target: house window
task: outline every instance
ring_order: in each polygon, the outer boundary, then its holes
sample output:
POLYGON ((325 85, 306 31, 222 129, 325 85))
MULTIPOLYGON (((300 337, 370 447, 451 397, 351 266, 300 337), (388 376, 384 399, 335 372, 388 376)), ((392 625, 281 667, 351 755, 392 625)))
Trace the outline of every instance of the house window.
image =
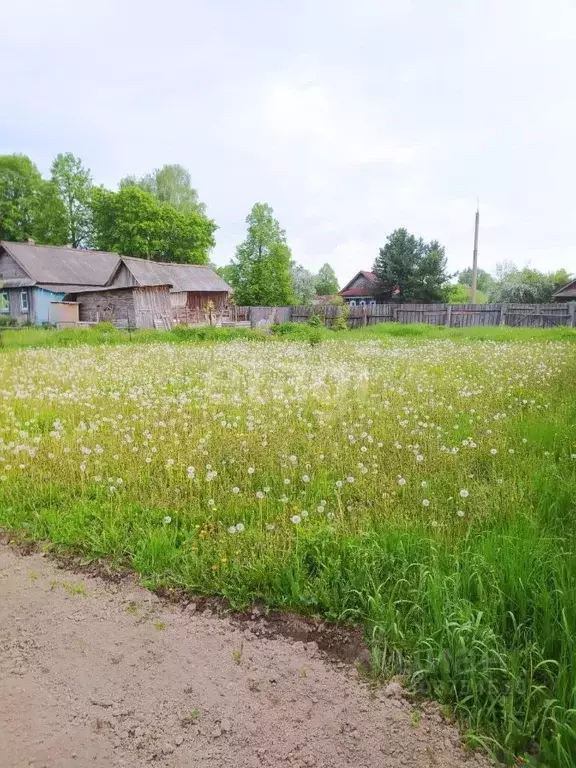
POLYGON ((360 300, 359 305, 362 306, 366 306, 366 301, 364 300, 360 300))
POLYGON ((9 299, 7 291, 0 291, 0 313, 9 313, 9 299))
POLYGON ((374 300, 370 300, 370 303, 369 301, 370 306, 374 306, 376 305, 376 301, 374 300))
POLYGON ((20 311, 23 313, 29 313, 29 299, 27 291, 20 291, 20 311))
POLYGON ((352 306, 356 306, 356 301, 355 299, 351 299, 349 302, 349 305, 352 306))

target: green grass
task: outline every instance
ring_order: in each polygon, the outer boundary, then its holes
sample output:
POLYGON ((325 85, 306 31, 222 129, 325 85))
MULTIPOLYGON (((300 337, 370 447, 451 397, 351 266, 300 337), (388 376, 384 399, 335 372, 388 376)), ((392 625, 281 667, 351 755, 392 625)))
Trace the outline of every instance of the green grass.
POLYGON ((227 342, 242 339, 265 341, 305 341, 320 342, 334 340, 376 340, 389 341, 399 337, 415 341, 438 339, 447 339, 468 343, 472 341, 576 341, 576 329, 561 326, 549 329, 484 326, 465 328, 450 328, 440 325, 385 323, 363 327, 347 331, 336 331, 323 327, 312 327, 304 323, 285 323, 273 327, 267 334, 264 330, 206 327, 176 327, 170 331, 144 330, 127 331, 116 329, 108 323, 102 323, 91 328, 58 330, 45 328, 28 327, 16 329, 0 330, 0 351, 24 348, 53 348, 83 346, 113 346, 127 344, 227 342))
POLYGON ((432 326, 382 326, 337 334, 321 329, 288 329, 265 344, 248 336, 225 343, 159 343, 6 350, 0 358, 0 526, 27 539, 49 541, 56 550, 133 568, 152 587, 179 587, 191 593, 222 595, 239 608, 257 600, 328 620, 365 625, 377 676, 405 675, 415 692, 438 699, 458 719, 471 745, 481 745, 509 764, 522 754, 540 765, 573 768, 576 751, 576 347, 549 332, 506 329, 441 330, 432 326), (320 345, 292 336, 320 330, 320 345))

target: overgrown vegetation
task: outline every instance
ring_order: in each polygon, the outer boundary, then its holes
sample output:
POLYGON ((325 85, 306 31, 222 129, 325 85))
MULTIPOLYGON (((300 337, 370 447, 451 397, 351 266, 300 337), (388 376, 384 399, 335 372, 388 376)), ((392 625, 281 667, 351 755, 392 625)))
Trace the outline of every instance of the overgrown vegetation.
MULTIPOLYGON (((121 347, 107 346, 121 331, 87 331, 99 340, 91 348, 6 350, 0 359, 0 525, 28 539, 50 541, 59 550, 134 568, 150 584, 226 596, 237 607, 258 600, 332 620, 365 624, 377 674, 404 674, 415 691, 438 698, 460 720, 472 745, 481 745, 508 762, 525 753, 544 766, 571 768, 576 748, 576 546, 574 499, 576 495, 575 393, 576 349, 549 333, 527 329, 465 329, 476 341, 434 327, 382 326, 342 333, 300 325, 298 331, 321 337, 322 344, 285 343, 282 329, 266 345, 236 336, 231 345, 186 343, 199 337, 182 328, 160 337, 183 342, 121 347), (500 342, 480 340, 479 332, 501 335, 500 342)), ((62 332, 4 331, 6 338, 34 332, 54 340, 62 332)), ((207 339, 223 337, 220 329, 204 329, 207 339)))
POLYGON ((386 323, 368 326, 348 331, 345 320, 350 308, 343 306, 341 314, 336 318, 331 328, 289 322, 272 326, 269 333, 259 329, 175 326, 171 331, 147 330, 128 331, 117 329, 110 323, 101 323, 86 329, 62 329, 30 327, 3 330, 0 340, 0 349, 10 349, 89 346, 112 346, 129 344, 227 342, 242 339, 250 339, 256 341, 309 341, 312 331, 315 338, 324 341, 340 339, 389 341, 397 337, 415 342, 427 339, 448 339, 462 343, 473 341, 508 341, 551 340, 576 341, 576 330, 566 327, 559 327, 547 329, 488 326, 458 328, 432 325, 386 323))

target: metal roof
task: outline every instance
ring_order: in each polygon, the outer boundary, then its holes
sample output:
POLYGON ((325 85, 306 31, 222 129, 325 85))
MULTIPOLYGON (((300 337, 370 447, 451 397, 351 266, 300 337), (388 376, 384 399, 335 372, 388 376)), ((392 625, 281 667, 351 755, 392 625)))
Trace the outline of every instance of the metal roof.
POLYGON ((168 284, 172 285, 171 292, 192 292, 196 291, 209 292, 225 292, 230 293, 233 289, 209 266, 158 262, 132 257, 123 256, 122 261, 140 286, 168 284))
POLYGON ((111 276, 120 261, 119 255, 115 253, 68 248, 64 247, 36 245, 31 243, 18 243, 2 241, 0 245, 14 258, 34 282, 44 284, 63 286, 77 285, 85 285, 104 286, 111 276))

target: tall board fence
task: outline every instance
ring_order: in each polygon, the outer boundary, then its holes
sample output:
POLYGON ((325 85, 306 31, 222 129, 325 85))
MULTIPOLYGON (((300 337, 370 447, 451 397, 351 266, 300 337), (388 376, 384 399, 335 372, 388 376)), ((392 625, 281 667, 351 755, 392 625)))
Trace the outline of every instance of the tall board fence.
MULTIPOLYGON (((576 327, 576 302, 549 304, 380 304, 349 307, 348 326, 354 328, 382 323, 421 323, 453 327, 492 326, 547 328, 559 326, 576 327)), ((288 322, 308 322, 310 316, 315 315, 329 327, 342 311, 342 306, 322 306, 262 307, 230 307, 230 323, 239 320, 250 321, 251 327, 268 327, 274 324, 288 322)))

